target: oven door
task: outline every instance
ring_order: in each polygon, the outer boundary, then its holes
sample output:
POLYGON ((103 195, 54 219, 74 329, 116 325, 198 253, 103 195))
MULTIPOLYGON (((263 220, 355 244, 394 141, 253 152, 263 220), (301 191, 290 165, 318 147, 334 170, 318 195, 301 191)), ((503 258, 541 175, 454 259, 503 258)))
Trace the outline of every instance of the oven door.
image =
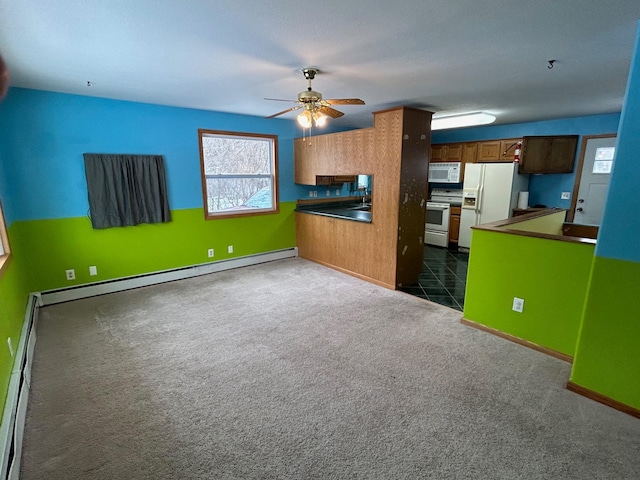
POLYGON ((449 233, 450 204, 442 203, 427 202, 426 211, 425 229, 441 231, 449 233))
POLYGON ((435 245, 444 247, 448 247, 450 209, 450 205, 445 203, 427 202, 426 210, 425 233, 425 244, 435 245))

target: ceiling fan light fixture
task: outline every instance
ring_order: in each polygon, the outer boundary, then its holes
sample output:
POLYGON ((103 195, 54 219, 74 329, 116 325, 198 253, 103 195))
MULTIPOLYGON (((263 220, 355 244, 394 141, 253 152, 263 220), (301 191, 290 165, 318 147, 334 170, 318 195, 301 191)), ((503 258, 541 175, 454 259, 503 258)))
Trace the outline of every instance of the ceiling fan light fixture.
POLYGON ((317 127, 323 127, 326 123, 328 117, 322 113, 320 112, 314 112, 313 116, 315 125, 317 127))
POLYGON ((494 115, 484 112, 473 112, 462 114, 438 117, 433 117, 431 125, 431 130, 437 130, 485 125, 493 123, 496 119, 494 115))
POLYGON ((312 124, 318 127, 323 127, 326 123, 328 116, 316 110, 311 109, 307 109, 301 113, 297 116, 297 120, 299 124, 302 128, 311 128, 312 124))
POLYGON ((312 118, 310 110, 306 110, 297 116, 297 120, 299 124, 302 128, 310 128, 312 124, 312 118))

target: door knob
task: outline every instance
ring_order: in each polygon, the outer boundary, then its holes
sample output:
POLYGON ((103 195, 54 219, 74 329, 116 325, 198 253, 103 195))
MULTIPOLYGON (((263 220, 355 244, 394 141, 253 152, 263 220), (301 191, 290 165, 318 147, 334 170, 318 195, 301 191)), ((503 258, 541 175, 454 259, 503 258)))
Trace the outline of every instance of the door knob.
POLYGON ((578 208, 577 209, 578 212, 582 212, 583 210, 584 209, 580 207, 578 208))

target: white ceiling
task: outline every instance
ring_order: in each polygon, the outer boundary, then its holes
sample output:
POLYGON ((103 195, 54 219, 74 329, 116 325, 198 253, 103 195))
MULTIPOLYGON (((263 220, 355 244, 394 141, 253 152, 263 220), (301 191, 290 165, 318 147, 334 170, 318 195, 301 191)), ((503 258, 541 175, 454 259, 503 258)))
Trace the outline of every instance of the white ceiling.
MULTIPOLYGON (((393 2, 386 0, 271 0, 0 0, 0 51, 10 69, 12 86, 243 114, 266 116, 287 108, 290 104, 264 100, 265 96, 293 100, 307 85, 300 69, 311 66, 321 69, 312 86, 327 98, 360 97, 366 106, 339 106, 346 116, 332 121, 340 125, 363 127, 372 125, 371 112, 399 105, 409 105, 444 114, 483 110, 497 115, 499 124, 616 112, 621 109, 640 11, 639 0, 408 0, 393 2), (547 68, 550 59, 556 59, 554 69, 547 68)), ((279 118, 295 118, 294 112, 279 118)))

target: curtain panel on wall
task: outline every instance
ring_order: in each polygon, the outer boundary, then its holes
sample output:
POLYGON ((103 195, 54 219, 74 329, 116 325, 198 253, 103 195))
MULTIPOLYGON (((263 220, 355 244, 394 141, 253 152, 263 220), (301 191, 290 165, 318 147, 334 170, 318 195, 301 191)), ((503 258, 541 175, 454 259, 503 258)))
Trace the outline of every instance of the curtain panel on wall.
POLYGON ((120 226, 130 226, 145 223, 158 223, 172 221, 168 202, 164 164, 162 155, 139 155, 93 154, 86 153, 84 157, 91 220, 93 228, 98 229, 120 226))

